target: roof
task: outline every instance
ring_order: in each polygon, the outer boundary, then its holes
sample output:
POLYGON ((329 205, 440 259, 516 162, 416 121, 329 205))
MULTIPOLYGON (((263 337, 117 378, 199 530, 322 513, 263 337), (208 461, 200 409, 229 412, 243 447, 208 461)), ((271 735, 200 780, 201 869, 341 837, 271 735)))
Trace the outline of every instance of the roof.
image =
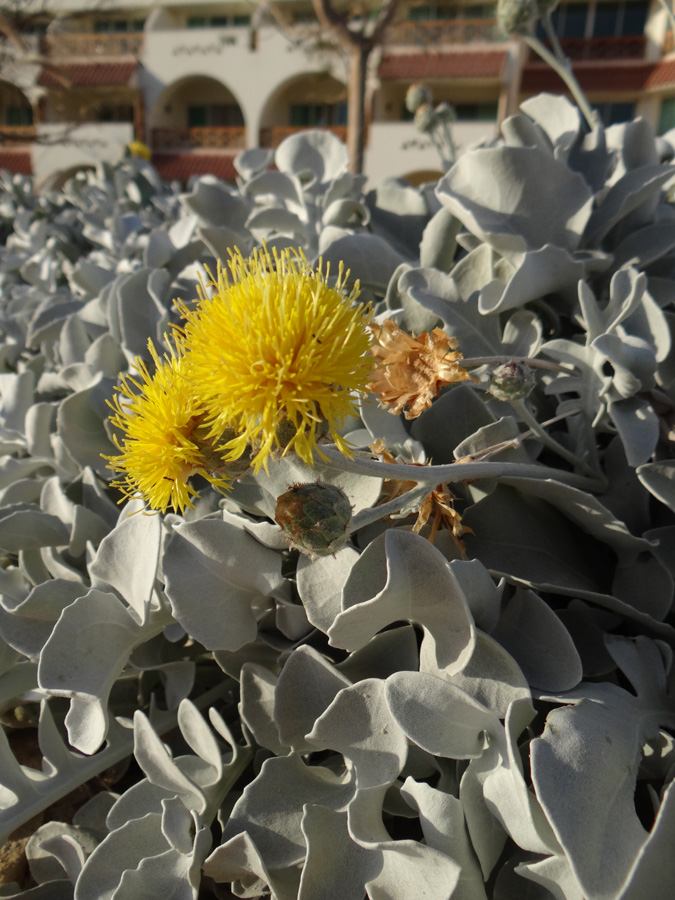
POLYGON ((184 152, 185 153, 161 154, 153 154, 152 163, 161 177, 165 179, 176 179, 185 180, 194 175, 201 175, 210 174, 225 180, 232 181, 236 180, 236 171, 232 162, 236 154, 226 153, 206 153, 184 152))
POLYGON ((30 175, 32 172, 32 167, 30 151, 8 150, 0 148, 0 170, 6 170, 12 174, 21 174, 30 175))
MULTIPOLYGON (((583 90, 587 92, 622 93, 637 93, 650 89, 656 89, 670 85, 675 85, 675 60, 668 60, 655 63, 640 62, 619 64, 613 63, 577 63, 573 65, 573 71, 583 90)), ((524 66, 521 84, 521 91, 526 94, 544 92, 562 93, 567 90, 563 82, 555 72, 544 64, 534 63, 524 66)))
POLYGON ((653 70, 646 79, 644 87, 647 89, 652 89, 668 85, 675 85, 675 60, 671 59, 660 61, 654 65, 653 70))
POLYGON ((43 68, 38 79, 38 84, 44 87, 62 87, 63 83, 59 78, 57 73, 62 73, 73 87, 98 86, 119 86, 128 85, 138 68, 138 61, 116 61, 88 63, 66 63, 55 66, 53 70, 43 68))
POLYGON ((378 75, 381 80, 392 80, 396 79, 407 80, 453 78, 499 78, 505 64, 507 50, 465 50, 454 52, 435 52, 403 54, 384 54, 378 69, 378 75))

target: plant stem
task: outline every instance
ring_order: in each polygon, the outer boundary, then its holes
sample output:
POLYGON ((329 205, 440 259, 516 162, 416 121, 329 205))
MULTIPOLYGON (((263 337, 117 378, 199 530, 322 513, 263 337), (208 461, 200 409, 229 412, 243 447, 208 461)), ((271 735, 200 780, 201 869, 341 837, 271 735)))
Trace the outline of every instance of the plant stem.
POLYGON ((535 358, 529 358, 502 356, 486 356, 481 357, 463 358, 458 361, 460 365, 464 368, 481 366, 486 364, 497 365, 501 365, 515 361, 526 364, 531 367, 544 369, 570 374, 571 369, 548 361, 535 358))
POLYGON ((574 414, 580 410, 569 412, 540 424, 528 408, 526 402, 522 399, 511 401, 511 405, 528 427, 533 436, 538 437, 544 445, 550 448, 569 463, 580 468, 591 477, 598 477, 598 473, 587 463, 550 436, 545 429, 545 425, 553 424, 569 415, 574 414))
POLYGON ((602 479, 583 476, 573 473, 536 464, 505 462, 460 462, 443 465, 413 466, 408 464, 388 463, 373 459, 369 456, 357 456, 351 459, 347 458, 332 445, 322 445, 321 450, 322 456, 327 459, 330 466, 339 470, 373 477, 397 479, 435 485, 442 483, 470 482, 488 478, 498 480, 502 477, 515 477, 541 480, 548 479, 569 485, 585 491, 601 491, 606 487, 602 479))
MULTIPOLYGON (((401 511, 404 507, 413 502, 422 501, 430 492, 430 486, 426 482, 422 486, 418 485, 414 488, 380 505, 362 510, 352 517, 347 533, 352 533, 359 529, 378 521, 387 516, 401 511)), ((406 480, 415 481, 411 478, 406 480)))
POLYGON ((528 34, 523 36, 525 42, 547 62, 566 84, 573 96, 592 131, 597 130, 597 119, 587 99, 573 73, 568 59, 560 60, 536 37, 528 34))

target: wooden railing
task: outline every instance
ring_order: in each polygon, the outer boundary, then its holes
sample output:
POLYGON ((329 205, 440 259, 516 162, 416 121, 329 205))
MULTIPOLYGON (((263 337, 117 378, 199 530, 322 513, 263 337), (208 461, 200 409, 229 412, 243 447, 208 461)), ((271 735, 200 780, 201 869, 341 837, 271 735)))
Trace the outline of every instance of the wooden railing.
POLYGON ((201 148, 226 149, 243 149, 246 145, 246 130, 244 126, 201 126, 203 127, 156 128, 152 130, 152 148, 155 152, 201 148))
POLYGON ((0 125, 0 144, 7 146, 11 146, 34 141, 36 137, 36 130, 34 125, 0 125))
MULTIPOLYGON (((611 61, 623 59, 643 59, 645 55, 646 39, 644 35, 631 36, 578 38, 561 40, 562 49, 569 59, 573 61, 599 61, 606 60, 611 61)), ((529 57, 532 62, 541 58, 532 50, 529 57)))
POLYGON ((52 57, 98 57, 139 56, 143 49, 144 33, 131 32, 127 33, 98 34, 90 33, 47 35, 41 39, 41 51, 44 55, 52 57))
POLYGON ((406 21, 391 26, 387 29, 386 38, 387 46, 433 46, 449 44, 465 44, 487 42, 505 42, 509 39, 498 30, 495 18, 467 19, 450 20, 406 21))
MULTIPOLYGON (((275 148, 288 136, 312 129, 310 127, 284 126, 274 126, 272 127, 262 128, 260 132, 260 146, 267 148, 275 148)), ((332 132, 344 142, 346 142, 347 130, 347 126, 325 126, 327 127, 315 126, 318 128, 332 132)))

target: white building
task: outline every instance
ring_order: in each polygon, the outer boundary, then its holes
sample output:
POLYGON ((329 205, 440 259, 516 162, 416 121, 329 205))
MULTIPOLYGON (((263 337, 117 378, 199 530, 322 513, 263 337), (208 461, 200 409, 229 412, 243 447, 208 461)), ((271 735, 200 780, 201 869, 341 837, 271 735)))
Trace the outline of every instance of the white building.
MULTIPOLYGON (((243 147, 275 147, 287 134, 304 127, 328 127, 344 137, 346 118, 346 67, 340 54, 306 39, 313 18, 308 0, 277 0, 275 18, 268 9, 238 0, 219 4, 187 0, 165 0, 133 6, 120 0, 106 0, 95 8, 79 0, 45 0, 25 40, 33 57, 15 53, 7 40, 0 73, 0 168, 34 173, 38 181, 102 159, 116 159, 133 138, 151 147, 154 163, 163 176, 182 178, 207 172, 232 179, 232 159, 243 147)), ((564 90, 543 64, 529 58, 517 41, 508 42, 496 31, 493 6, 466 1, 433 5, 404 2, 383 46, 373 53, 368 88, 369 120, 364 171, 375 181, 391 175, 420 180, 439 170, 438 153, 410 122, 403 103, 408 85, 421 82, 432 88, 435 101, 448 100, 458 111, 453 137, 460 148, 497 135, 501 120, 515 110, 521 98, 541 90, 564 90)), ((661 6, 636 0, 595 0, 561 5, 558 26, 583 86, 608 119, 639 113, 664 129, 675 116, 675 56, 669 57, 670 38, 661 6)))

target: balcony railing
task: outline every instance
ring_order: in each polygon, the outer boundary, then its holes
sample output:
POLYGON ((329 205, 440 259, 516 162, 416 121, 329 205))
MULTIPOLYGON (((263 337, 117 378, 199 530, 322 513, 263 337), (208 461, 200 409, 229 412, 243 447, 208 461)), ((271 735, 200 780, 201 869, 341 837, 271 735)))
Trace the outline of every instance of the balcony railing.
POLYGON ((387 46, 415 46, 434 47, 447 44, 464 44, 488 42, 506 42, 508 39, 497 27, 495 18, 467 19, 450 20, 406 21, 390 26, 387 30, 387 46))
POLYGON ((7 146, 11 146, 34 141, 36 137, 36 130, 34 125, 0 125, 0 144, 7 146))
MULTIPOLYGON (((645 55, 646 39, 644 35, 636 35, 634 36, 600 37, 565 39, 561 40, 562 49, 569 59, 573 61, 612 61, 630 59, 643 59, 645 55)), ((532 61, 541 59, 537 54, 532 50, 529 57, 532 61)))
MULTIPOLYGON (((305 131, 310 130, 310 127, 299 126, 274 126, 272 127, 262 128, 260 134, 260 146, 267 148, 275 148, 287 137, 305 131)), ((347 126, 315 126, 315 127, 332 132, 344 142, 346 142, 347 132, 347 126)))
POLYGON ((177 151, 197 148, 202 149, 243 149, 246 145, 246 129, 242 126, 202 126, 200 127, 172 127, 156 128, 152 130, 152 148, 156 151, 177 151))
POLYGON ((58 57, 114 57, 131 55, 138 56, 142 53, 144 37, 143 33, 130 32, 126 33, 98 34, 91 33, 46 35, 41 40, 41 51, 45 56, 58 57))

